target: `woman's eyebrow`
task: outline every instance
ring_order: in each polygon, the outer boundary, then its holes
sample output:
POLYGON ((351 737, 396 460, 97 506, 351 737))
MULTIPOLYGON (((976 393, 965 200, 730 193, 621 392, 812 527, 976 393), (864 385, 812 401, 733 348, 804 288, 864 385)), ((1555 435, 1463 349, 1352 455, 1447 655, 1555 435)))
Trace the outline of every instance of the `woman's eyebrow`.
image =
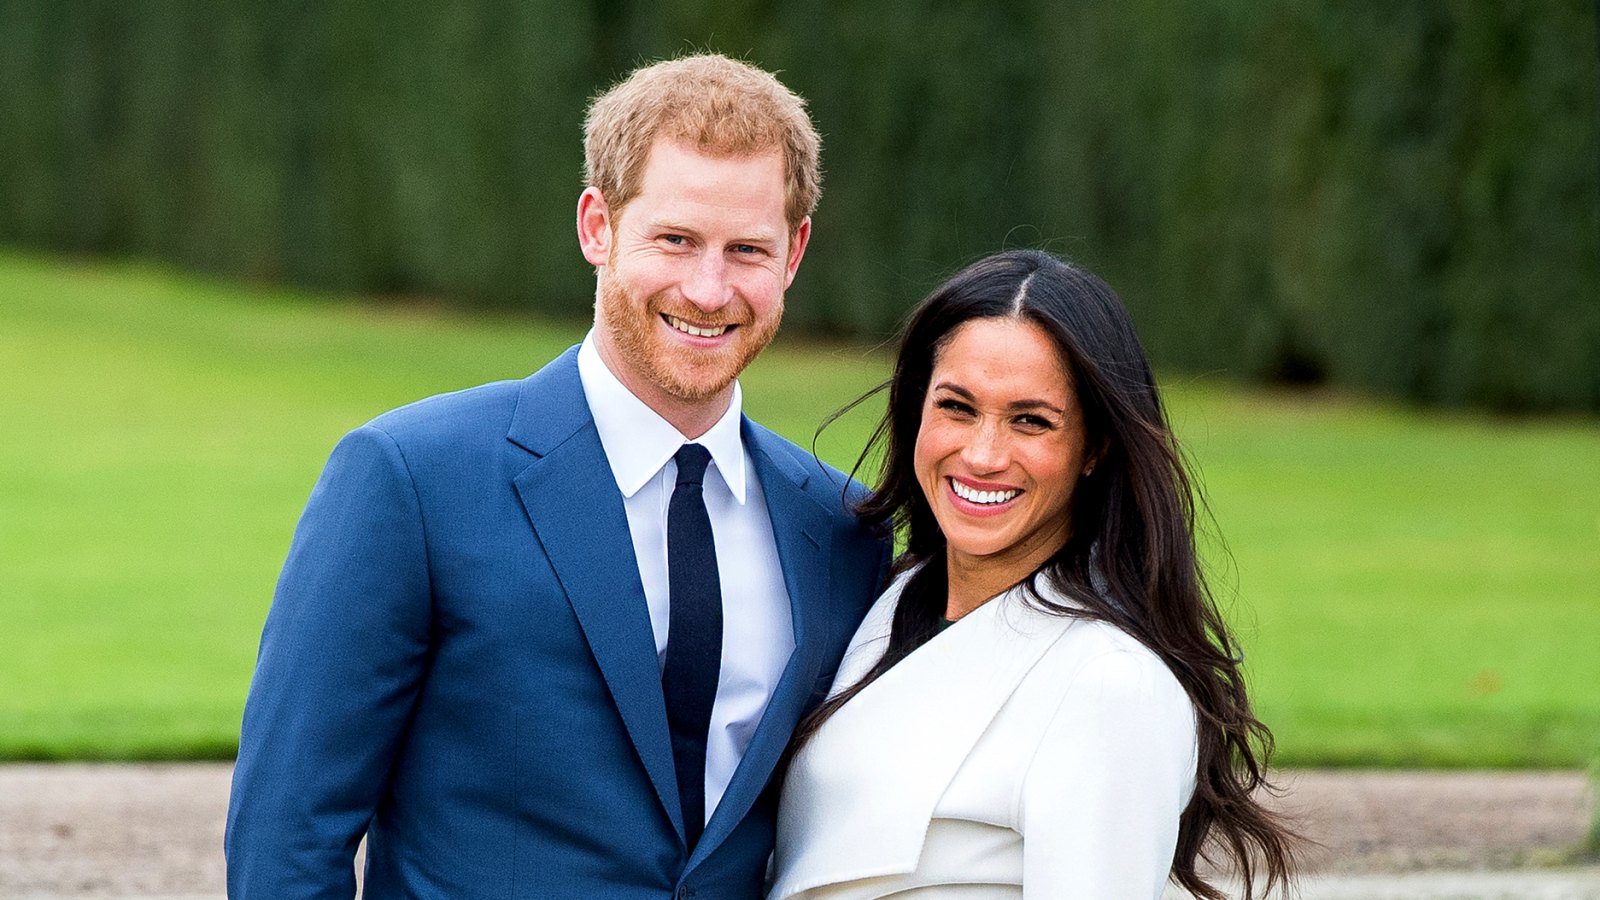
POLYGON ((1024 410, 1043 409, 1061 415, 1065 415, 1065 410, 1047 401, 1040 399, 1028 399, 1010 402, 1007 406, 1007 410, 1024 410))
MULTIPOLYGON (((1013 401, 1007 404, 1006 409, 1012 411, 1043 409, 1065 416, 1065 410, 1052 403, 1042 399, 1024 399, 1013 401)), ((977 398, 971 391, 957 384, 946 381, 941 381, 934 385, 933 390, 945 390, 958 395, 970 401, 975 402, 977 398)))

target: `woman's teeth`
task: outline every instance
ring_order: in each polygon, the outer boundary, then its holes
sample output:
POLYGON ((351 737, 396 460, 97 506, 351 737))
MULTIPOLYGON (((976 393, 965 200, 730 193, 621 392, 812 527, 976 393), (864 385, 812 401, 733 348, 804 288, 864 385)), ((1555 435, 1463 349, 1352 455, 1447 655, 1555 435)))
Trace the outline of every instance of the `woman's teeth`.
POLYGON ((728 326, 724 325, 711 328, 705 328, 693 325, 681 319, 671 315, 664 315, 666 321, 674 328, 682 332, 693 336, 708 337, 716 337, 721 335, 726 331, 728 326))
POLYGON ((975 490, 951 478, 950 482, 955 493, 960 497, 970 502, 981 504, 996 504, 1006 502, 1014 498, 1021 492, 1017 489, 1012 489, 1001 491, 987 491, 975 490))

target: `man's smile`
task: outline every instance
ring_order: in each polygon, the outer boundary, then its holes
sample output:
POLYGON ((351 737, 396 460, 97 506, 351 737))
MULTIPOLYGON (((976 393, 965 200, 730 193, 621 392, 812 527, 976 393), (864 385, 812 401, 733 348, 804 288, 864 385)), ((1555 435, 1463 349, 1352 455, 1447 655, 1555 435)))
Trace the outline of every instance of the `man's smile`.
POLYGON ((682 333, 696 337, 719 337, 732 328, 737 327, 729 324, 710 326, 699 326, 672 315, 663 313, 662 318, 669 326, 682 333))

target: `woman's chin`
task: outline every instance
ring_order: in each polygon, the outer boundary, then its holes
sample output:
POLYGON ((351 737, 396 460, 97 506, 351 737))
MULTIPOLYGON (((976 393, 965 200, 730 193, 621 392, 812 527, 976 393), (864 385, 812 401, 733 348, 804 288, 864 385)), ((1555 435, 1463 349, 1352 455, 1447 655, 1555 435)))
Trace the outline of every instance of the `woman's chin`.
POLYGON ((999 534, 953 534, 946 532, 947 553, 964 561, 977 565, 992 564, 1009 558, 1016 547, 1016 543, 999 534))

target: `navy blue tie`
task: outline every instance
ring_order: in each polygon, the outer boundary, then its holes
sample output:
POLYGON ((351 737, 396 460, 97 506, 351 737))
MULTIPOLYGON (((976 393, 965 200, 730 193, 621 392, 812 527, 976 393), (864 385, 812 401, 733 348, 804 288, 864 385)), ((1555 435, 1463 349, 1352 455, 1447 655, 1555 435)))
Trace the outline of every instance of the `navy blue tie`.
POLYGON ((693 850, 703 830, 705 819, 705 768, 707 739, 720 668, 723 624, 719 575, 712 532, 702 493, 702 481, 711 456, 700 444, 686 444, 676 453, 677 479, 667 513, 667 543, 669 586, 669 627, 663 676, 663 688, 688 849, 693 850))

